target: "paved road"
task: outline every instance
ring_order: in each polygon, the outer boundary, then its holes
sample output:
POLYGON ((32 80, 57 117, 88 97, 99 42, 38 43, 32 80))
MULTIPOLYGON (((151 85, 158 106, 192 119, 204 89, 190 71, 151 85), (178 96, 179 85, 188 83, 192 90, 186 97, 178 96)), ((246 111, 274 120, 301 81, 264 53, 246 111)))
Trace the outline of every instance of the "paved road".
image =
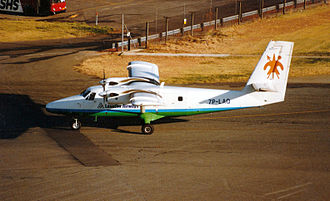
MULTIPOLYGON (((15 51, 0 49, 4 55, 0 61, 0 179, 0 200, 133 200, 327 200, 329 196, 330 162, 329 142, 330 125, 330 88, 329 83, 320 84, 294 83, 290 81, 285 102, 267 107, 180 118, 161 120, 155 124, 156 132, 150 136, 140 135, 140 127, 135 120, 122 121, 118 129, 103 127, 97 127, 92 123, 86 123, 79 133, 68 130, 66 118, 45 113, 44 106, 49 101, 75 94, 87 87, 96 84, 98 79, 77 73, 71 68, 86 57, 95 55, 93 42, 86 45, 66 46, 61 45, 45 48, 31 44, 23 47, 18 43, 15 51)), ((198 86, 203 87, 240 89, 241 83, 226 85, 198 86)))

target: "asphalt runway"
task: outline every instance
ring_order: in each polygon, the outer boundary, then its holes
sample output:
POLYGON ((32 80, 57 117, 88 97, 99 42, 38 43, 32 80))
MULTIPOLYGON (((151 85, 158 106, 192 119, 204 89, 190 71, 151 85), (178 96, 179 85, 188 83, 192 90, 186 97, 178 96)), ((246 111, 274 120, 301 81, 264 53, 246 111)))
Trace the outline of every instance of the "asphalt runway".
MULTIPOLYGON (((97 43, 78 42, 72 47, 65 45, 55 45, 50 48, 37 43, 19 44, 7 44, 0 49, 2 56, 0 62, 0 179, 0 200, 234 200, 327 200, 330 196, 329 190, 330 144, 329 136, 330 126, 330 85, 326 78, 309 83, 306 79, 298 83, 292 78, 289 83, 285 102, 265 107, 179 118, 165 119, 155 122, 155 133, 149 136, 141 135, 138 121, 119 121, 120 126, 114 130, 109 123, 98 128, 93 122, 83 123, 84 127, 78 132, 70 131, 67 124, 68 118, 47 114, 44 107, 47 102, 78 93, 85 88, 96 84, 99 79, 79 74, 71 68, 87 57, 97 54, 93 50, 98 48, 97 43), (15 48, 19 51, 7 51, 15 48)), ((244 83, 202 85, 198 87, 240 89, 244 83)))

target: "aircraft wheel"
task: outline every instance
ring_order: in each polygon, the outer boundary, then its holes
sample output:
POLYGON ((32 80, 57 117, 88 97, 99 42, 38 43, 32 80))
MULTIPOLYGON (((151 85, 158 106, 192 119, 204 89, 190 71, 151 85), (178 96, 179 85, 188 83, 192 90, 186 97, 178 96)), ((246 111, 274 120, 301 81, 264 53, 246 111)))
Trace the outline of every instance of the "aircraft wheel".
POLYGON ((74 130, 79 130, 81 127, 81 123, 78 119, 74 119, 72 123, 71 124, 71 128, 74 130))
POLYGON ((142 130, 141 128, 143 134, 151 135, 152 134, 154 130, 153 126, 149 124, 146 124, 142 126, 142 130))

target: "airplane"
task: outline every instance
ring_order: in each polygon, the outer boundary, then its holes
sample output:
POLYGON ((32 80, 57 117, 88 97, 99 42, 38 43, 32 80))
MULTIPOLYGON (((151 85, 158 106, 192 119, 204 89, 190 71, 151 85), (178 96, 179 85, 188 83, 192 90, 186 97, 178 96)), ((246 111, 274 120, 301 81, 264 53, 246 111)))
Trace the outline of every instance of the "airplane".
POLYGON ((152 63, 141 61, 133 61, 128 64, 128 77, 121 77, 102 79, 99 86, 93 86, 88 88, 80 94, 51 102, 46 105, 47 112, 70 115, 73 119, 71 125, 71 129, 78 130, 82 127, 79 118, 82 116, 103 117, 136 117, 142 119, 142 134, 153 134, 154 128, 150 122, 166 117, 174 117, 217 112, 262 106, 284 101, 294 42, 281 41, 270 41, 267 47, 256 66, 245 87, 241 90, 223 90, 165 86, 164 83, 159 81, 159 75, 158 66, 152 63))

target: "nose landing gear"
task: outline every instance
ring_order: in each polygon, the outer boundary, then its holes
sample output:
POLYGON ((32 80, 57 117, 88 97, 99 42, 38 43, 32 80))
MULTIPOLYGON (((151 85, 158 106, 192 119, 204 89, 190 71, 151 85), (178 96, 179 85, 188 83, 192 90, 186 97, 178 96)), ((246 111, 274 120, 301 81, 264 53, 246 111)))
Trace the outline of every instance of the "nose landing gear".
POLYGON ((77 119, 75 117, 71 123, 71 128, 74 130, 79 130, 81 127, 81 122, 77 119))

